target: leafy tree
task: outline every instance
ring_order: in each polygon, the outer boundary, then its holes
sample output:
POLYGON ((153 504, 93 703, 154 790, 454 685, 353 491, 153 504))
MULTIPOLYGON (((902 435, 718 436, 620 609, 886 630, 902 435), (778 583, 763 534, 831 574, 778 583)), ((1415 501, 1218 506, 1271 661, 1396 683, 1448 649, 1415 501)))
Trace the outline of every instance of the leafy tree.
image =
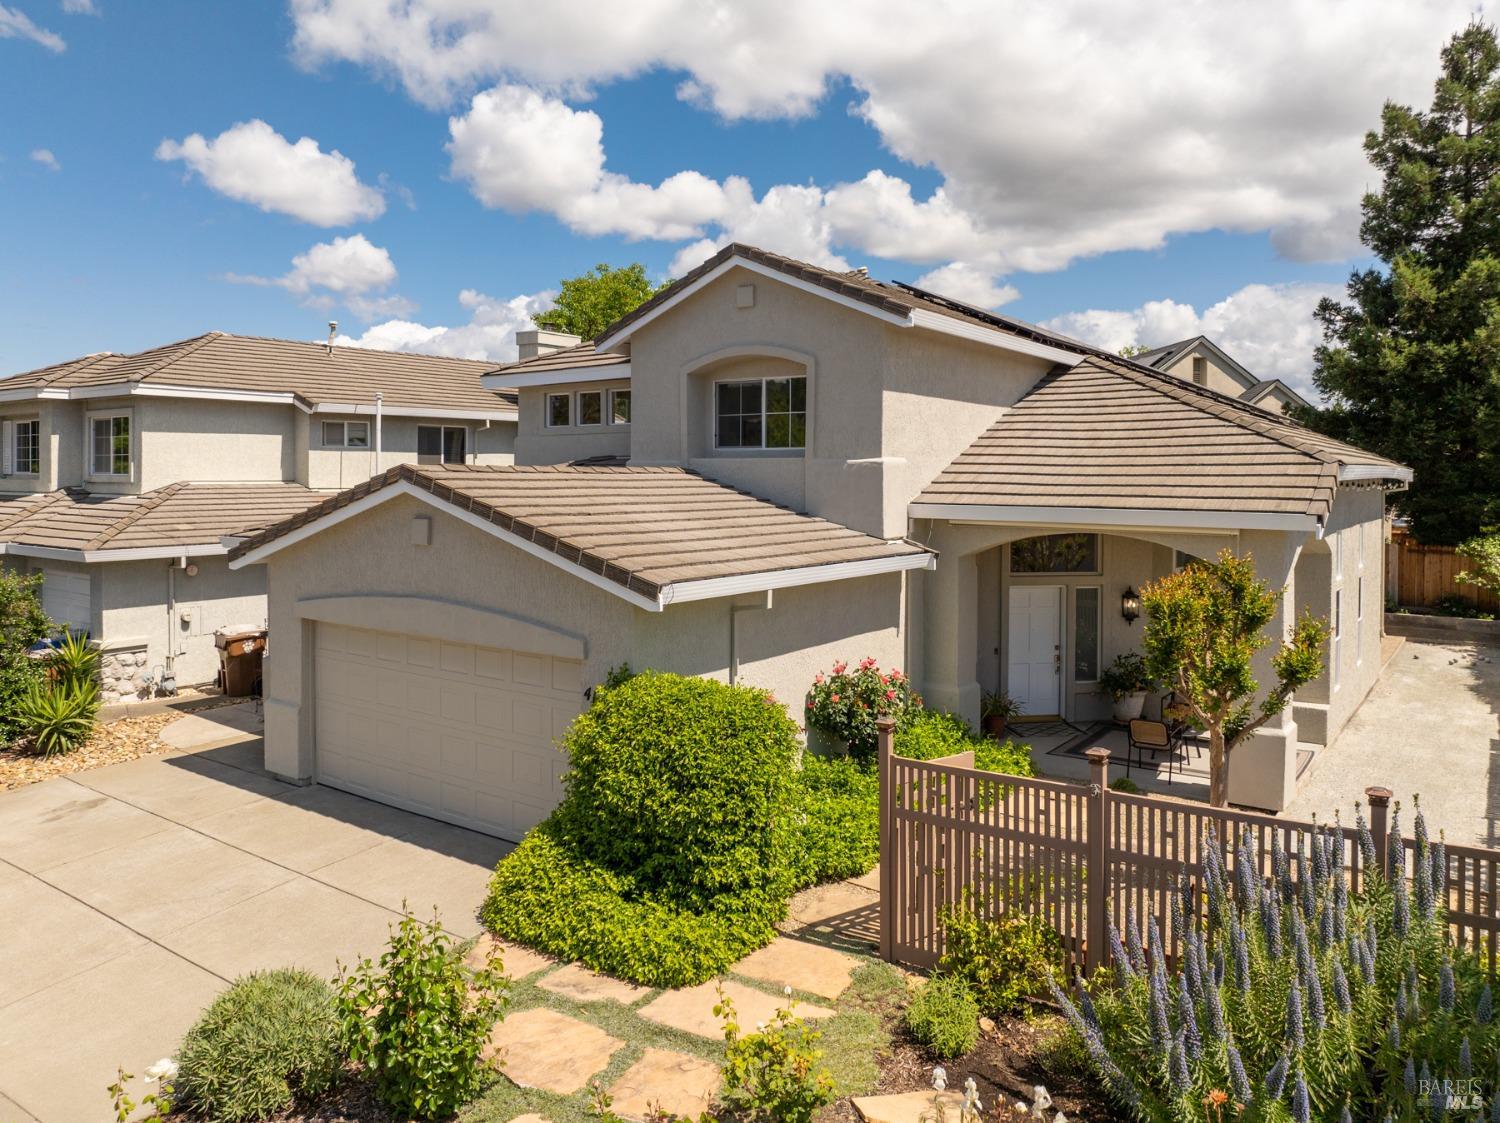
POLYGON ((1459 544, 1457 551, 1472 567, 1456 574, 1456 580, 1500 595, 1500 531, 1476 536, 1459 544))
POLYGON ((1500 519, 1500 49, 1494 28, 1477 21, 1452 38, 1442 53, 1442 72, 1428 113, 1387 102, 1379 131, 1367 134, 1364 147, 1383 180, 1380 191, 1364 196, 1361 239, 1387 266, 1356 271, 1348 283, 1346 303, 1325 298, 1315 313, 1323 326, 1325 344, 1317 350, 1314 381, 1330 403, 1325 409, 1298 409, 1294 416, 1318 429, 1412 466, 1415 476, 1411 490, 1394 501, 1411 518, 1417 538, 1432 544, 1455 544, 1500 519))
POLYGON ((1144 587, 1140 597, 1149 617, 1142 641, 1150 677, 1169 686, 1194 722, 1207 731, 1210 741, 1210 803, 1217 807, 1227 806, 1229 758, 1235 748, 1264 723, 1283 711, 1295 691, 1322 673, 1321 650, 1329 635, 1326 623, 1307 614, 1297 621, 1291 636, 1272 657, 1277 682, 1257 707, 1253 702, 1260 688, 1251 668, 1254 655, 1272 640, 1262 630, 1273 618, 1284 590, 1273 590, 1256 577, 1252 558, 1223 550, 1215 562, 1197 561, 1144 587))
POLYGON ((539 327, 575 334, 586 340, 596 338, 613 322, 627 314, 667 286, 654 286, 641 263, 616 268, 603 263, 588 272, 562 281, 555 305, 551 310, 533 315, 533 322, 539 327))
POLYGON ((45 664, 27 654, 33 645, 53 632, 53 625, 40 606, 41 575, 0 570, 0 741, 7 742, 22 731, 21 703, 45 678, 45 664))

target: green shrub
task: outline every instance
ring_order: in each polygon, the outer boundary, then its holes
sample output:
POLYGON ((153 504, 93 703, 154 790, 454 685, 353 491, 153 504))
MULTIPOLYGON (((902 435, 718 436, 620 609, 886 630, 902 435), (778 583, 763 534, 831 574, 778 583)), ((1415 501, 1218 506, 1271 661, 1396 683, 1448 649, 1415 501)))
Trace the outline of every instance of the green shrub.
POLYGON ((805 719, 808 727, 819 730, 846 745, 850 754, 859 760, 873 760, 877 748, 876 719, 882 716, 892 716, 900 725, 921 706, 921 698, 913 692, 908 678, 898 670, 882 672, 873 658, 865 658, 852 672, 844 662, 834 664, 830 673, 817 673, 805 703, 805 719))
POLYGON ((556 813, 566 838, 586 859, 607 869, 629 872, 639 889, 674 905, 701 912, 723 909, 726 896, 735 899, 735 909, 780 919, 789 885, 787 842, 792 809, 792 777, 799 748, 796 727, 767 692, 702 679, 647 671, 600 693, 593 706, 573 722, 562 743, 570 758, 565 799, 556 813))
POLYGON ((940 711, 921 710, 913 713, 895 735, 892 747, 896 755, 915 760, 930 760, 967 751, 975 752, 975 766, 983 770, 1030 777, 1035 774, 1029 746, 1011 741, 1000 743, 976 734, 963 718, 940 711))
POLYGON ((506 938, 563 959, 578 959, 593 970, 648 986, 670 988, 697 984, 713 977, 775 937, 774 924, 761 916, 743 916, 731 911, 698 913, 667 903, 642 891, 630 876, 589 862, 558 837, 558 824, 551 819, 534 829, 514 852, 497 864, 480 917, 488 928, 506 938))
POLYGON ((1128 794, 1139 794, 1142 790, 1138 784, 1131 778, 1127 776, 1121 776, 1111 782, 1109 786, 1112 790, 1128 794))
POLYGON ((15 720, 25 734, 33 738, 35 750, 48 757, 74 750, 86 741, 92 731, 100 705, 100 691, 97 683, 90 681, 71 683, 61 680, 54 684, 33 683, 17 701, 15 707, 15 720))
POLYGON ((749 1034, 741 1034, 733 1003, 720 987, 714 1013, 723 1020, 726 1052, 719 1102, 743 1123, 810 1123, 815 1114, 835 1098, 833 1077, 821 1063, 822 1053, 816 1046, 822 1035, 795 1016, 795 1003, 787 987, 788 1000, 768 1022, 749 1034))
POLYGON ((1204 1097, 1217 1088, 1247 1108, 1234 1118, 1250 1123, 1298 1119, 1411 1120, 1480 1118, 1474 1104, 1450 1112, 1446 1092, 1482 1097, 1484 1118, 1493 1118, 1495 1057, 1500 1054, 1500 1023, 1495 1019, 1493 985, 1476 947, 1453 945, 1442 899, 1443 846, 1429 843, 1420 815, 1416 823, 1412 879, 1405 878, 1406 849, 1393 813, 1389 852, 1402 862, 1394 877, 1381 870, 1369 833, 1357 815, 1361 875, 1356 889, 1345 880, 1346 844, 1341 830, 1297 830, 1288 854, 1274 832, 1269 885, 1262 876, 1259 855, 1249 839, 1231 847, 1232 868, 1211 830, 1202 841, 1202 880, 1177 885, 1166 917, 1150 917, 1145 934, 1109 928, 1112 979, 1074 1001, 1054 991, 1103 1085, 1121 1113, 1143 1121, 1201 1120, 1204 1097), (1166 964, 1161 931, 1171 922, 1182 935, 1181 970, 1166 964))
POLYGON ((424 924, 407 911, 392 932, 387 949, 376 964, 366 957, 351 970, 340 969, 337 1005, 350 1058, 373 1072, 378 1097, 404 1116, 434 1120, 452 1115, 484 1086, 489 1074, 480 1060, 481 1050, 506 1005, 508 980, 500 974, 495 961, 473 972, 467 971, 457 947, 435 919, 424 924))
POLYGON ((174 1086, 175 1106, 213 1123, 261 1120, 290 1108, 298 1096, 317 1096, 333 1085, 341 1073, 344 1059, 334 992, 327 982, 303 971, 288 969, 244 975, 219 996, 184 1037, 177 1060, 178 1070, 174 1086))
POLYGON ((18 717, 18 704, 33 686, 40 684, 45 678, 45 663, 30 656, 29 651, 36 643, 52 634, 54 627, 40 607, 41 574, 21 574, 0 569, 0 736, 7 742, 25 731, 18 717))
POLYGON ((905 1012, 906 1025, 912 1035, 940 1060, 951 1060, 966 1056, 978 1043, 980 1009, 977 1001, 964 980, 958 977, 938 975, 932 978, 920 988, 912 998, 905 1012))
POLYGON ((878 778, 875 770, 848 757, 825 758, 805 753, 801 770, 796 774, 795 795, 797 806, 792 852, 796 867, 795 886, 800 888, 824 882, 860 876, 874 867, 879 857, 878 778))
POLYGON ((990 919, 978 914, 967 900, 962 907, 941 909, 939 920, 944 929, 945 950, 936 973, 962 981, 977 1002, 980 1012, 993 1018, 1003 1016, 1020 1008, 1029 997, 1045 993, 1052 976, 1062 970, 1061 944, 1055 930, 1041 918, 1013 913, 990 919))
POLYGON ((1470 584, 1493 593, 1500 593, 1500 531, 1473 537, 1457 545, 1457 552, 1470 566, 1456 575, 1456 580, 1461 583, 1470 584))
POLYGON ((100 659, 100 653, 85 633, 74 633, 70 627, 65 627, 62 635, 56 643, 49 661, 49 668, 55 675, 58 684, 69 686, 97 682, 100 659))

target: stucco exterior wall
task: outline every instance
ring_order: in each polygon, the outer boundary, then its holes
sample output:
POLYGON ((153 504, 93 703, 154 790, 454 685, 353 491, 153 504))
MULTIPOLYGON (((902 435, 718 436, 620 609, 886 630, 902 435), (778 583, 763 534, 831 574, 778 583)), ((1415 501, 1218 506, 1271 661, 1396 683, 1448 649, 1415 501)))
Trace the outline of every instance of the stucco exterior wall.
POLYGON ((176 610, 169 619, 167 601, 169 563, 165 560, 101 563, 88 567, 96 574, 95 601, 100 624, 96 638, 113 645, 135 640, 145 640, 146 670, 157 678, 169 652, 176 655, 176 677, 179 686, 210 682, 218 673, 218 655, 214 643, 214 630, 229 625, 260 625, 266 620, 265 567, 255 566, 232 572, 222 556, 189 559, 199 570, 192 578, 179 568, 175 575, 176 610))
POLYGON ((1206 388, 1233 397, 1239 397, 1247 388, 1243 381, 1214 363, 1213 357, 1191 350, 1165 371, 1187 382, 1193 382, 1194 357, 1205 358, 1206 368, 1206 388))
POLYGON ((507 464, 513 462, 517 427, 513 421, 491 422, 487 429, 482 422, 384 416, 381 426, 381 450, 378 459, 374 452, 374 418, 367 415, 320 414, 309 417, 307 424, 307 444, 297 457, 306 463, 297 479, 313 489, 343 490, 361 483, 373 475, 404 463, 416 463, 418 458, 417 427, 426 425, 465 428, 466 464, 507 464), (370 448, 349 448, 322 444, 324 421, 360 421, 369 423, 370 448))
MULTIPOLYGON (((629 378, 604 382, 570 383, 532 389, 522 389, 519 393, 518 425, 515 443, 515 462, 521 464, 557 464, 590 457, 631 455, 632 426, 608 423, 608 392, 612 389, 633 389, 629 378), (545 423, 546 396, 555 393, 576 394, 578 390, 602 392, 604 424, 593 426, 548 427, 545 423)), ((570 415, 576 422, 576 399, 570 406, 570 415)), ((632 394, 632 408, 636 405, 632 394)))
POLYGON ((131 400, 139 491, 148 491, 179 481, 208 482, 274 482, 295 479, 294 408, 287 405, 142 397, 131 400))
POLYGON ((1340 634, 1337 643, 1330 639, 1325 655, 1326 672, 1321 683, 1327 698, 1327 741, 1337 735, 1379 679, 1384 597, 1383 493, 1378 490, 1344 487, 1338 491, 1325 534, 1324 548, 1329 552, 1328 568, 1333 576, 1326 614, 1331 626, 1337 617, 1340 634))
MULTIPOLYGON (((271 637, 265 666, 267 767, 281 775, 302 779, 312 776, 314 735, 310 646, 314 627, 298 604, 308 598, 377 594, 398 598, 423 598, 515 618, 587 641, 582 679, 587 686, 601 681, 611 667, 627 661, 636 669, 651 668, 727 679, 731 660, 731 601, 690 602, 650 613, 410 497, 399 497, 297 544, 267 560, 271 637), (417 515, 432 518, 431 545, 414 546, 408 529, 417 515)), ((902 580, 899 574, 776 591, 771 609, 755 608, 764 596, 739 598, 746 609, 734 615, 741 682, 771 689, 800 723, 802 698, 815 673, 839 659, 856 660, 870 654, 888 666, 904 663, 901 620, 902 580)), ((361 626, 390 629, 376 610, 361 626)))

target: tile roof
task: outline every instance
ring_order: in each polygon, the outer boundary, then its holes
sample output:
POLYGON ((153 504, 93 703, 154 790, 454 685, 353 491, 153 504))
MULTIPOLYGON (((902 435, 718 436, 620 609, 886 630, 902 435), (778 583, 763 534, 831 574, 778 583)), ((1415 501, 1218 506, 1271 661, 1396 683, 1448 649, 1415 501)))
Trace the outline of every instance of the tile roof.
POLYGON ((1342 466, 1363 467, 1404 479, 1404 469, 1390 461, 1323 436, 1237 400, 1124 361, 1097 358, 1048 374, 959 456, 914 500, 919 504, 1249 512, 1327 517, 1342 466))
POLYGON ((370 402, 378 390, 387 405, 501 411, 514 408, 515 394, 483 389, 479 376, 495 368, 492 362, 367 349, 212 332, 127 356, 109 353, 88 356, 0 379, 0 392, 28 389, 70 389, 130 383, 248 392, 288 393, 309 405, 370 402))
POLYGON ((239 484, 177 483, 140 495, 102 495, 71 488, 0 503, 0 544, 94 552, 116 550, 217 545, 223 535, 255 532, 325 499, 328 495, 292 484, 239 484))
POLYGON ((385 488, 406 483, 636 594, 670 602, 669 587, 679 583, 847 563, 902 559, 924 565, 931 553, 911 543, 874 538, 835 523, 795 512, 679 468, 575 466, 425 466, 402 465, 274 525, 234 547, 233 560, 385 488))
POLYGON ((577 344, 541 354, 529 359, 506 364, 487 372, 493 374, 531 374, 563 369, 603 367, 630 363, 629 355, 616 352, 598 352, 592 340, 577 344))

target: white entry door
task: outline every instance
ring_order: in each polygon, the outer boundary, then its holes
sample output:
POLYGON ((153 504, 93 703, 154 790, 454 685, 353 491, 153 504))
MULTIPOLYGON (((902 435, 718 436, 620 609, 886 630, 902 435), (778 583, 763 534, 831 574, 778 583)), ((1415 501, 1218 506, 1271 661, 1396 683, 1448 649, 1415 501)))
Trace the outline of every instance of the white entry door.
POLYGON ((1007 693, 1019 704, 1022 715, 1061 715, 1061 626, 1062 588, 1058 586, 1025 586, 1011 586, 1008 609, 1008 668, 1007 693))

